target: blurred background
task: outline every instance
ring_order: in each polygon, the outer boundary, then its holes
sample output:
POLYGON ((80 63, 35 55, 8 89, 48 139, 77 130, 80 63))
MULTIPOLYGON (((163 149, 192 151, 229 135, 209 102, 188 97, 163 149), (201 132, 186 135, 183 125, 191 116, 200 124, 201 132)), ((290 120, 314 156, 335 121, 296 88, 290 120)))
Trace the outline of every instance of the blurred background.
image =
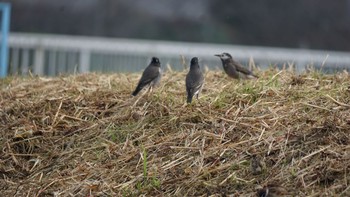
POLYGON ((253 62, 263 68, 273 65, 280 66, 286 63, 293 64, 300 70, 310 65, 328 70, 348 69, 350 65, 350 0, 297 0, 291 1, 269 0, 264 1, 226 0, 170 0, 166 1, 150 0, 34 0, 28 1, 12 0, 7 2, 11 3, 11 16, 9 46, 10 46, 9 73, 16 74, 26 74, 29 69, 39 74, 54 75, 62 73, 97 71, 98 72, 123 72, 140 71, 145 67, 152 56, 159 56, 163 65, 171 65, 174 70, 183 70, 180 54, 184 56, 188 62, 192 56, 199 56, 204 64, 210 68, 221 68, 221 62, 212 55, 216 53, 228 52, 245 65, 249 65, 253 62), (39 68, 34 68, 39 64, 39 68))

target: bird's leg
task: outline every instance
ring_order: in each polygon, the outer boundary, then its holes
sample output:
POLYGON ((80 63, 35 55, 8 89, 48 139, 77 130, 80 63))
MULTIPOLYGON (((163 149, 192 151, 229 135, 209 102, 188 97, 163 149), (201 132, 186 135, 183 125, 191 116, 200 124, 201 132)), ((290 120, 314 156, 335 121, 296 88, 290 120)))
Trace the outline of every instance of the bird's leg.
POLYGON ((152 92, 153 88, 152 90, 152 86, 149 86, 148 90, 147 91, 147 96, 149 96, 152 92))
POLYGON ((197 94, 196 97, 198 102, 201 107, 203 106, 200 100, 199 99, 199 94, 197 94))

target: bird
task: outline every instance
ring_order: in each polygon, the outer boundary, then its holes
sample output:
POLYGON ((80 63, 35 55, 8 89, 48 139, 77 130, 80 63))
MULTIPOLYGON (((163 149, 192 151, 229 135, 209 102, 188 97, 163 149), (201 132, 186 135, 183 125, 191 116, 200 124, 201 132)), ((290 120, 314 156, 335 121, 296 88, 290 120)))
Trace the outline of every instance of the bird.
POLYGON ((191 60, 190 65, 190 69, 186 77, 186 83, 187 99, 187 103, 191 103, 194 96, 196 96, 198 100, 199 93, 200 93, 204 83, 204 77, 199 65, 197 57, 193 57, 191 60))
POLYGON ((161 74, 161 64, 158 58, 156 57, 152 57, 152 59, 150 63, 146 68, 143 73, 140 79, 136 88, 132 94, 134 96, 136 96, 144 87, 149 86, 150 86, 150 90, 151 89, 160 82, 161 74))
POLYGON ((224 53, 220 54, 216 54, 215 56, 219 57, 221 59, 224 70, 229 77, 236 79, 247 79, 258 78, 258 76, 238 62, 235 61, 229 53, 224 53))

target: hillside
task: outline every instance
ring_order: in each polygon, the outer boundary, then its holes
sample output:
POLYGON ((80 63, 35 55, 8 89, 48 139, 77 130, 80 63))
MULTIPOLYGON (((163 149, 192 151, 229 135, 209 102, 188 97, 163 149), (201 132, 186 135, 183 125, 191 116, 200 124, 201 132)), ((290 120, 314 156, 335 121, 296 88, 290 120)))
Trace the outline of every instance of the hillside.
POLYGON ((298 76, 287 70, 270 70, 258 72, 259 80, 239 81, 230 79, 221 71, 210 71, 206 73, 206 83, 199 101, 195 100, 193 104, 185 106, 184 72, 167 72, 161 81, 161 85, 150 94, 140 95, 134 98, 130 95, 139 78, 139 74, 89 74, 52 78, 29 77, 25 78, 12 77, 1 80, 0 103, 0 193, 6 196, 138 196, 143 194, 147 196, 253 196, 268 191, 275 196, 350 196, 350 77, 346 72, 333 75, 325 75, 313 72, 298 76))

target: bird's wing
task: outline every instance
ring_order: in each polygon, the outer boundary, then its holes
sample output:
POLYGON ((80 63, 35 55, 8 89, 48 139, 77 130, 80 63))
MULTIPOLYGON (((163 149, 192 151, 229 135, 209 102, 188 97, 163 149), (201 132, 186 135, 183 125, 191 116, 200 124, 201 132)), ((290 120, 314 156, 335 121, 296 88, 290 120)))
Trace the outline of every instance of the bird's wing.
POLYGON ((248 69, 239 63, 235 61, 233 61, 234 66, 235 66, 237 71, 247 75, 252 75, 252 72, 248 69))
POLYGON ((159 77, 160 74, 159 67, 152 66, 148 66, 144 71, 140 80, 140 84, 141 83, 145 85, 149 84, 150 83, 154 80, 159 77))
POLYGON ((194 94, 195 93, 201 88, 204 82, 204 78, 202 72, 201 74, 200 71, 197 73, 189 73, 186 78, 186 86, 187 90, 194 94))

